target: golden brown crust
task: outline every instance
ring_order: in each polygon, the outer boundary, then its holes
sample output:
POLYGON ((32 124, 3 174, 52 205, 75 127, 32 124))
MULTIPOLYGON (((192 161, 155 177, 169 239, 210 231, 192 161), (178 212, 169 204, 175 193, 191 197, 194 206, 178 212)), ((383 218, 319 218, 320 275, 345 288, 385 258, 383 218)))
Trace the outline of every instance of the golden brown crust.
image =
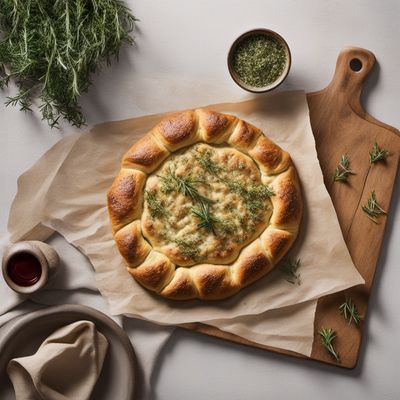
MULTIPOLYGON (((128 150, 123 159, 122 169, 108 192, 107 204, 111 223, 118 248, 127 262, 129 273, 143 286, 167 298, 177 300, 185 300, 197 298, 205 300, 215 300, 229 297, 244 287, 259 279, 270 271, 289 249, 296 238, 302 214, 302 204, 301 193, 297 174, 288 154, 262 134, 259 129, 235 117, 201 109, 186 111, 174 114, 162 121, 150 132, 128 150), (227 258, 228 265, 215 265, 213 259, 206 264, 198 264, 188 267, 190 261, 184 259, 177 268, 168 256, 168 249, 153 249, 143 236, 150 237, 164 228, 161 222, 155 219, 143 218, 139 220, 143 213, 142 207, 144 186, 147 176, 158 168, 170 153, 199 141, 229 145, 250 156, 258 166, 262 174, 262 182, 270 187, 274 193, 270 198, 271 203, 268 213, 272 213, 267 228, 245 247, 241 251, 235 262, 229 259, 230 250, 221 245, 222 256, 227 258)), ((151 189, 153 174, 146 185, 151 189)))
POLYGON ((122 163, 122 167, 129 168, 138 169, 146 173, 150 173, 156 169, 162 162, 165 159, 169 156, 170 152, 156 140, 154 136, 150 133, 148 133, 132 146, 124 155, 122 163))
POLYGON ((266 256, 262 248, 260 241, 256 240, 243 250, 239 257, 233 266, 233 274, 238 286, 243 287, 248 285, 259 279, 270 271, 274 266, 266 256))
POLYGON ((145 182, 146 176, 142 171, 134 170, 122 169, 114 181, 107 194, 107 203, 109 216, 114 233, 115 232, 135 219, 140 215, 142 206, 143 188, 145 182))
POLYGON ((274 210, 270 222, 271 225, 285 229, 290 231, 297 232, 300 223, 302 212, 302 201, 301 194, 296 171, 292 165, 289 169, 281 174, 274 180, 273 187, 275 194, 271 199, 274 210))
POLYGON ((144 239, 141 232, 140 225, 140 221, 134 221, 118 231, 114 236, 117 246, 121 254, 124 258, 130 267, 134 267, 140 264, 147 256, 151 249, 151 246, 144 239))
POLYGON ((198 109, 197 112, 199 119, 199 132, 201 137, 205 142, 210 143, 220 143, 225 142, 231 133, 235 122, 237 121, 236 117, 211 111, 204 109, 198 109))
POLYGON ((260 238, 261 243, 267 252, 272 263, 274 264, 278 263, 287 252, 296 238, 296 233, 289 232, 284 230, 277 229, 269 226, 262 234, 260 238))
POLYGON ((262 134, 258 139, 253 149, 249 150, 249 155, 255 160, 259 167, 262 172, 267 175, 273 175, 278 174, 282 172, 288 168, 290 164, 290 157, 288 153, 284 151, 278 146, 262 134))
POLYGON ((198 141, 196 117, 194 111, 190 110, 185 112, 176 113, 162 120, 154 129, 153 133, 169 151, 175 151, 198 141))
POLYGON ((260 130, 252 125, 244 121, 240 120, 236 126, 228 141, 228 143, 235 147, 239 150, 248 153, 249 150, 254 147, 258 138, 262 134, 260 130))
POLYGON ((164 288, 160 294, 165 297, 175 300, 186 300, 193 299, 197 297, 197 292, 191 278, 191 275, 189 269, 184 267, 179 267, 181 268, 176 269, 176 272, 172 280, 165 289, 164 288))
POLYGON ((230 275, 230 268, 227 266, 208 264, 201 264, 203 265, 198 265, 191 268, 191 272, 193 283, 198 289, 198 296, 200 299, 211 300, 216 300, 228 297, 239 291, 240 287, 238 285, 234 285, 230 275))
POLYGON ((128 268, 128 270, 138 282, 148 289, 158 292, 164 288, 171 280, 175 271, 175 265, 164 255, 155 251, 151 251, 147 258, 141 265, 136 268, 128 268))

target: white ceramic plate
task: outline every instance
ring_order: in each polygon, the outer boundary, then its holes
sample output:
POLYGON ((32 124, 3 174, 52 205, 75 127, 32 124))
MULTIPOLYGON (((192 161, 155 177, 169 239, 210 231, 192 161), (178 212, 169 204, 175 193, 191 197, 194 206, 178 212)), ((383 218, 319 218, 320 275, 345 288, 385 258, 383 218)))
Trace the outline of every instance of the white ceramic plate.
POLYGON ((109 342, 109 346, 102 371, 92 395, 92 399, 99 400, 133 400, 136 383, 135 371, 136 367, 136 362, 133 347, 127 335, 114 321, 104 314, 94 309, 85 306, 75 305, 62 305, 38 310, 25 315, 18 318, 4 336, 0 338, 0 399, 14 399, 12 385, 5 370, 10 359, 23 356, 32 355, 46 338, 57 329, 70 323, 81 320, 89 320, 95 323, 98 330, 106 336, 109 342))

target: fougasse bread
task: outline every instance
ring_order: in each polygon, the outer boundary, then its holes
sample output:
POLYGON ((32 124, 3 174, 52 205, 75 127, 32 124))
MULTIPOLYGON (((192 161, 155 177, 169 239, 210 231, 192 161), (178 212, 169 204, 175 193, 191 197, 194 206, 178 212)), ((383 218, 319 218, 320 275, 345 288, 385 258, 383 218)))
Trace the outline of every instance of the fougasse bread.
POLYGON ((173 114, 164 119, 130 148, 123 157, 120 171, 108 192, 107 203, 114 239, 131 275, 144 287, 169 299, 182 300, 194 299, 215 300, 227 298, 270 272, 290 248, 297 236, 302 214, 302 199, 297 173, 289 155, 254 126, 233 116, 202 109, 196 109, 173 114))

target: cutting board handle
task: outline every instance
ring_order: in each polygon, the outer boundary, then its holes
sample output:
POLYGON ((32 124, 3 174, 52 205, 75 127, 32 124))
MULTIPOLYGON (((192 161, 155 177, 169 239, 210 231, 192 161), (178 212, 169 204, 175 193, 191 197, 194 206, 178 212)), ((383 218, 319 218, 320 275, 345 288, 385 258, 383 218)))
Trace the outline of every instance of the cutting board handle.
POLYGON ((349 103, 355 107, 353 108, 360 108, 360 96, 364 80, 372 70, 375 63, 375 55, 370 51, 362 48, 354 47, 348 47, 341 50, 337 60, 335 72, 332 80, 327 89, 329 92, 333 93, 337 96, 339 93, 347 97, 349 103))

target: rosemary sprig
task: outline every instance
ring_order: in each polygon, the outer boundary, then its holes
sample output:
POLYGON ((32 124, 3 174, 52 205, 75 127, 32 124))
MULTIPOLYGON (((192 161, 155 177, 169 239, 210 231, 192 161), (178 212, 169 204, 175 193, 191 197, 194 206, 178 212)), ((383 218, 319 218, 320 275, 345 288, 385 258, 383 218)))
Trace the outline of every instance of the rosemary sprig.
POLYGON ((362 210, 367 214, 367 217, 375 223, 377 223, 377 218, 381 215, 385 215, 387 214, 385 210, 380 206, 376 199, 376 196, 375 191, 372 191, 367 201, 367 204, 362 206, 362 210))
POLYGON ((174 190, 181 193, 186 196, 191 198, 193 201, 201 203, 211 203, 212 201, 199 193, 198 189, 193 184, 200 183, 204 183, 204 180, 200 179, 193 179, 190 175, 186 177, 181 177, 176 175, 175 171, 171 167, 168 171, 166 176, 158 175, 158 177, 163 183, 163 189, 166 193, 174 190))
POLYGON ((336 337, 336 334, 334 330, 330 328, 321 328, 318 333, 321 337, 321 343, 322 345, 331 356, 336 359, 337 362, 340 362, 340 358, 339 355, 335 349, 333 345, 333 342, 336 337))
POLYGON ((375 142, 372 149, 369 153, 370 164, 372 164, 380 161, 385 160, 389 153, 386 149, 381 149, 378 145, 376 141, 375 142))
POLYGON ((350 297, 348 297, 344 303, 339 307, 340 312, 348 322, 349 326, 353 320, 355 324, 358 327, 363 317, 359 315, 358 311, 350 297))
POLYGON ((72 1, 60 0, 49 1, 41 0, 1 0, 0 5, 0 77, 0 88, 6 87, 12 79, 19 90, 15 96, 9 97, 6 104, 20 107, 24 111, 29 111, 35 98, 39 98, 42 117, 53 127, 57 127, 61 118, 79 127, 86 122, 78 101, 80 95, 88 90, 91 84, 91 76, 105 63, 110 64, 113 58, 117 58, 121 47, 124 43, 133 44, 133 39, 131 35, 136 20, 127 7, 120 0, 76 0, 72 1))
POLYGON ((156 193, 155 192, 151 192, 146 190, 145 193, 145 199, 147 202, 150 214, 153 218, 162 217, 166 216, 167 212, 165 208, 161 203, 157 197, 156 193))
POLYGON ((355 174, 350 168, 350 164, 349 159, 347 154, 344 154, 341 156, 341 160, 337 166, 334 173, 333 177, 333 181, 343 181, 341 182, 347 181, 349 175, 354 174, 355 174))
POLYGON ((220 221, 220 219, 212 215, 210 211, 209 204, 207 203, 200 203, 200 205, 192 208, 191 210, 194 216, 195 215, 200 221, 200 223, 196 226, 199 228, 205 228, 209 231, 214 233, 215 235, 215 228, 214 224, 220 221))
POLYGON ((290 283, 300 285, 301 283, 301 277, 299 272, 298 271, 299 268, 301 263, 300 259, 296 259, 296 260, 292 259, 294 260, 289 260, 285 263, 282 265, 281 270, 286 276, 285 280, 290 283))

